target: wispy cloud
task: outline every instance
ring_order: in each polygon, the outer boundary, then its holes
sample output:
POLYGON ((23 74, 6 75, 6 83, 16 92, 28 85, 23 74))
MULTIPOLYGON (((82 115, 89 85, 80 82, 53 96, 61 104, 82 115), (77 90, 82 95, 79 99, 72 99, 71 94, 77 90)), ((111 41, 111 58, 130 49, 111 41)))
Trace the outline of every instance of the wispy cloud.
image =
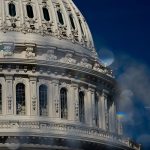
MULTIPOLYGON (((124 111, 126 115, 123 121, 124 121, 125 126, 129 125, 136 128, 134 132, 137 132, 131 134, 135 134, 137 137, 138 142, 146 144, 150 140, 150 136, 149 135, 145 135, 145 129, 150 130, 150 117, 146 108, 150 107, 150 74, 149 67, 145 64, 136 60, 128 55, 122 54, 115 58, 118 58, 115 62, 113 66, 116 70, 117 74, 116 73, 117 78, 121 91, 121 93, 119 99, 119 105, 120 111, 124 111), (141 131, 138 130, 140 127, 141 131)), ((129 133, 132 130, 128 130, 129 133)), ((150 131, 146 131, 149 132, 150 132, 150 131)))

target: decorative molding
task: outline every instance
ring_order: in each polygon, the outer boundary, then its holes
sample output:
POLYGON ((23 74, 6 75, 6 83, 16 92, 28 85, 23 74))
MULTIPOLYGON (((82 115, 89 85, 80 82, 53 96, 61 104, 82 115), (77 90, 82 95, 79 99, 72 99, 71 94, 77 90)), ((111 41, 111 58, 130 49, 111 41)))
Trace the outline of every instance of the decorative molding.
POLYGON ((67 53, 65 57, 60 59, 60 62, 65 63, 72 64, 76 64, 76 60, 74 58, 73 60, 73 55, 71 53, 67 53))
POLYGON ((26 48, 26 56, 27 58, 31 58, 35 57, 35 53, 33 52, 34 50, 34 48, 29 46, 26 48))
POLYGON ((47 51, 46 60, 48 61, 52 61, 57 60, 57 56, 55 55, 54 54, 54 50, 49 50, 47 51))
POLYGON ((82 58, 82 60, 80 61, 81 62, 76 65, 87 68, 92 69, 92 66, 89 62, 88 64, 88 59, 86 58, 82 58))
POLYGON ((113 142, 113 144, 120 145, 124 146, 128 148, 132 148, 136 150, 138 150, 140 149, 140 145, 138 145, 127 139, 121 136, 116 135, 100 129, 96 128, 92 128, 84 126, 75 125, 50 122, 44 121, 45 122, 37 121, 30 121, 12 120, 6 121, 1 120, 0 123, 0 129, 4 129, 13 130, 14 128, 21 132, 21 130, 26 131, 24 130, 28 130, 28 132, 32 132, 33 130, 30 129, 35 129, 38 134, 40 130, 40 134, 44 133, 46 130, 46 133, 60 134, 70 136, 85 138, 91 140, 89 141, 95 140, 93 141, 97 140, 97 142, 101 142, 101 140, 109 142, 113 142))

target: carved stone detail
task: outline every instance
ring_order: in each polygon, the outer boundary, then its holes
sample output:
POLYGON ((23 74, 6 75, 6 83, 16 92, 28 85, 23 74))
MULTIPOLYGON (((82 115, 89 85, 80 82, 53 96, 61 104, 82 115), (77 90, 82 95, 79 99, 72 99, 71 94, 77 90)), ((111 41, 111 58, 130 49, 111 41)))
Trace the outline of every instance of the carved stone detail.
POLYGON ((93 70, 95 70, 99 72, 104 73, 104 71, 101 67, 99 63, 95 63, 93 67, 93 70))
POLYGON ((96 62, 93 67, 93 70, 103 73, 111 77, 113 77, 113 73, 112 70, 105 67, 103 67, 97 62, 96 62))
POLYGON ((47 53, 46 60, 49 61, 57 60, 57 57, 58 56, 54 55, 54 50, 48 50, 47 53))
POLYGON ((7 56, 12 56, 13 54, 14 48, 14 44, 12 43, 4 43, 3 46, 3 50, 2 48, 4 57, 7 56))
POLYGON ((61 59, 60 58, 60 62, 71 64, 76 64, 76 60, 72 58, 74 56, 72 54, 68 53, 67 53, 65 57, 61 59))
POLYGON ((33 52, 34 50, 34 48, 29 46, 29 47, 26 48, 26 57, 29 58, 35 57, 35 53, 33 52))
POLYGON ((36 100, 37 102, 36 98, 37 100, 36 96, 33 96, 32 99, 32 111, 36 111, 36 100))
POLYGON ((10 96, 7 97, 8 101, 8 110, 9 112, 12 108, 12 97, 10 96))
POLYGON ((77 64, 79 65, 78 66, 84 67, 87 68, 92 69, 92 65, 89 63, 88 62, 87 58, 82 58, 81 62, 77 64))

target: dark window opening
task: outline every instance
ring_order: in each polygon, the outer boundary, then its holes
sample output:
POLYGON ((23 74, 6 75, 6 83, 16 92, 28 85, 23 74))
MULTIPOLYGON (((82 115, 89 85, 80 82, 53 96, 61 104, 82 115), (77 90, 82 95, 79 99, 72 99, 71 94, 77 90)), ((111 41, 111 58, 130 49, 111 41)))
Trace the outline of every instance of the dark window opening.
POLYGON ((64 25, 63 15, 62 14, 60 10, 58 10, 57 13, 59 21, 60 24, 63 25, 64 25))
POLYGON ((31 5, 29 3, 27 6, 26 4, 27 14, 29 18, 34 18, 33 9, 31 5))
POLYGON ((48 92, 47 87, 46 85, 40 85, 39 90, 39 110, 40 116, 47 116, 47 111, 48 113, 47 108, 47 96, 48 98, 47 94, 47 90, 48 92))
POLYGON ((74 20, 72 15, 70 14, 69 16, 72 28, 75 30, 75 25, 74 20))
POLYGON ((50 21, 50 18, 48 9, 45 7, 43 7, 43 12, 44 18, 46 21, 50 21))
POLYGON ((79 92, 79 121, 83 123, 85 122, 85 113, 84 110, 85 112, 84 107, 84 93, 83 92, 79 92))
POLYGON ((61 109, 61 118, 63 119, 67 119, 68 115, 67 104, 67 90, 64 88, 63 87, 60 91, 60 95, 61 109))
POLYGON ((98 108, 99 106, 99 102, 97 93, 95 93, 95 124, 98 128, 99 124, 99 112, 98 108))
POLYGON ((15 4, 11 3, 9 3, 9 12, 10 16, 15 17, 16 15, 16 9, 15 4))
POLYGON ((22 83, 18 83, 16 86, 16 114, 19 115, 24 115, 25 113, 25 85, 22 83))

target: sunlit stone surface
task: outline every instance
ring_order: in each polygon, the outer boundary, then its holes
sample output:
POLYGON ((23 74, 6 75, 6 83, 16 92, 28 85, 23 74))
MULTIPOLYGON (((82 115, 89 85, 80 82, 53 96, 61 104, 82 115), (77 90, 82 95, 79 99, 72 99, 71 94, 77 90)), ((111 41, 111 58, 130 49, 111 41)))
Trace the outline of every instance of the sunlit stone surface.
POLYGON ((126 149, 128 150, 133 149, 137 150, 141 147, 127 138, 123 137, 123 134, 121 122, 117 119, 117 105, 116 98, 118 89, 114 78, 112 74, 112 70, 101 64, 95 49, 90 31, 85 19, 71 0, 0 0, 0 149, 9 150, 15 150, 17 149, 26 150, 30 149, 35 150, 41 149, 64 150, 103 150, 107 149, 116 150, 126 149))

